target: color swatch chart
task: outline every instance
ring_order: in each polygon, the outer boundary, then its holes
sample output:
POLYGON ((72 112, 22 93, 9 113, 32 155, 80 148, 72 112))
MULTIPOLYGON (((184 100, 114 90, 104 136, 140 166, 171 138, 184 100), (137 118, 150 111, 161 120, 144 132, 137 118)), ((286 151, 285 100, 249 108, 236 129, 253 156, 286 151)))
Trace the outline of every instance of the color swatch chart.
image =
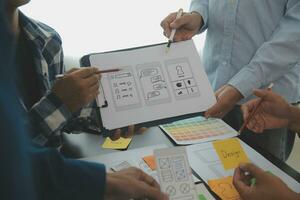
POLYGON ((196 117, 182 120, 168 124, 160 125, 160 128, 171 138, 172 138, 175 143, 179 145, 184 145, 200 143, 205 142, 222 139, 230 138, 239 135, 236 131, 224 122, 223 120, 214 118, 207 119, 199 116, 200 117, 196 117))

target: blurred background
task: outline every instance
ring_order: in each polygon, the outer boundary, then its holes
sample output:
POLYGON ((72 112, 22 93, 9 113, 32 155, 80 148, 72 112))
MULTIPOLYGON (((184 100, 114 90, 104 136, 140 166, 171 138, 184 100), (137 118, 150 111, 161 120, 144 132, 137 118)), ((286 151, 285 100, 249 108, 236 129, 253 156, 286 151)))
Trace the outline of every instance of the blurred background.
MULTIPOLYGON (((94 52, 101 52, 146 45, 157 43, 166 42, 167 40, 163 35, 160 25, 161 20, 171 12, 177 11, 181 8, 188 12, 190 0, 129 0, 125 1, 115 0, 78 0, 74 1, 66 0, 32 0, 29 4, 21 8, 24 13, 31 17, 47 24, 54 28, 62 37, 64 50, 68 67, 72 65, 78 64, 78 59, 83 55, 94 52)), ((204 44, 205 34, 203 34, 194 38, 197 44, 197 48, 201 50, 204 44)))

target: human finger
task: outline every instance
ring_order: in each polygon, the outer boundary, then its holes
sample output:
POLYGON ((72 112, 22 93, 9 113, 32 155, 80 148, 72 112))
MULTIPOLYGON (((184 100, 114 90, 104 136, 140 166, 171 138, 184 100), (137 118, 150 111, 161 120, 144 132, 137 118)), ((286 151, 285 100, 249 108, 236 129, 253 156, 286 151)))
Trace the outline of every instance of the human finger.
POLYGON ((76 71, 80 69, 81 68, 76 67, 74 68, 72 68, 65 73, 68 74, 69 74, 76 71))
POLYGON ((117 129, 114 134, 110 136, 110 139, 114 141, 118 140, 121 136, 121 129, 117 129))
POLYGON ((236 189, 241 196, 244 197, 248 190, 249 190, 249 186, 247 184, 244 180, 242 176, 242 175, 244 172, 238 167, 237 167, 234 172, 233 179, 233 184, 236 189))
POLYGON ((263 176, 265 172, 262 169, 251 163, 241 163, 239 166, 240 169, 244 172, 249 172, 251 176, 257 178, 255 179, 260 179, 264 177, 265 176, 263 176))
POLYGON ((94 74, 90 76, 85 78, 82 80, 82 84, 84 84, 86 86, 92 86, 96 84, 99 84, 100 78, 102 76, 95 74, 94 74))
POLYGON ((212 117, 216 117, 220 118, 222 116, 223 112, 222 113, 223 107, 223 103, 219 101, 220 102, 218 102, 213 106, 206 111, 205 113, 205 117, 207 118, 212 117))
POLYGON ((128 129, 127 132, 124 133, 124 136, 125 138, 129 138, 133 137, 135 129, 135 126, 134 125, 130 125, 129 127, 128 125, 128 129))
POLYGON ((162 20, 161 24, 160 24, 164 31, 165 36, 168 37, 170 36, 171 32, 170 23, 172 23, 176 18, 177 13, 176 15, 176 13, 172 13, 170 14, 163 20, 162 20))
POLYGON ((140 170, 139 180, 144 182, 153 187, 159 190, 160 190, 160 187, 156 180, 152 177, 140 170))
POLYGON ((99 72, 98 68, 94 67, 84 67, 86 68, 81 68, 78 70, 72 73, 73 74, 81 78, 83 78, 83 79, 93 75, 97 73, 98 72, 99 72))
POLYGON ((145 127, 141 127, 140 129, 139 127, 138 134, 143 134, 149 129, 145 127))
POLYGON ((170 28, 173 29, 179 29, 186 25, 191 21, 192 17, 191 15, 185 15, 181 16, 182 17, 176 19, 176 17, 172 23, 170 23, 170 28))

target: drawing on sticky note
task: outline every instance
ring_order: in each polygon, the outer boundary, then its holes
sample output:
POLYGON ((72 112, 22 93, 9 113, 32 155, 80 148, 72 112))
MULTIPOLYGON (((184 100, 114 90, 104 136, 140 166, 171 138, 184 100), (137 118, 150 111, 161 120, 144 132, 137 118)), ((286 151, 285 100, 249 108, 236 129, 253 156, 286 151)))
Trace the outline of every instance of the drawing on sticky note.
POLYGON ((154 63, 149 63, 137 65, 138 76, 144 96, 145 101, 147 106, 148 105, 163 104, 171 101, 171 98, 167 85, 161 66, 162 65, 158 62, 152 62, 154 63))
POLYGON ((249 162, 249 160, 245 152, 240 144, 239 140, 236 138, 231 138, 233 139, 228 139, 220 141, 214 141, 212 144, 216 151, 219 158, 223 165, 225 170, 236 168, 242 162, 249 162))
POLYGON ((165 62, 169 76, 172 82, 173 89, 176 99, 189 98, 197 96, 201 95, 200 94, 200 92, 195 80, 191 67, 187 58, 180 58, 182 59, 170 60, 165 62))
POLYGON ((133 73, 131 67, 123 67, 121 71, 113 73, 110 74, 108 79, 109 79, 110 84, 109 85, 111 89, 112 95, 116 110, 119 111, 137 108, 141 106, 141 103, 138 91, 133 73))
POLYGON ((239 194, 238 193, 233 185, 231 176, 227 177, 225 177, 218 179, 213 180, 209 180, 208 183, 209 187, 222 199, 227 200, 239 200, 240 198, 239 194))

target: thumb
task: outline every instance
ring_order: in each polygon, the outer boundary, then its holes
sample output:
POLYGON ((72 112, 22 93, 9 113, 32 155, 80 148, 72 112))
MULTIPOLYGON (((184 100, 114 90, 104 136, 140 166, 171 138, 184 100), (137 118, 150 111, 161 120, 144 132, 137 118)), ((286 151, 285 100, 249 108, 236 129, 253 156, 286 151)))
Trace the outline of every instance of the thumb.
POLYGON ((240 164, 239 168, 243 171, 245 172, 249 172, 251 176, 256 177, 254 178, 259 179, 264 176, 262 175, 265 173, 262 169, 251 163, 242 163, 243 164, 240 164))
POLYGON ((262 98, 266 100, 274 100, 274 93, 271 91, 259 89, 255 89, 253 93, 255 96, 262 98))
POLYGON ((191 17, 187 15, 183 15, 183 16, 179 18, 174 20, 170 25, 171 28, 174 29, 178 29, 187 24, 191 21, 190 18, 191 17))

